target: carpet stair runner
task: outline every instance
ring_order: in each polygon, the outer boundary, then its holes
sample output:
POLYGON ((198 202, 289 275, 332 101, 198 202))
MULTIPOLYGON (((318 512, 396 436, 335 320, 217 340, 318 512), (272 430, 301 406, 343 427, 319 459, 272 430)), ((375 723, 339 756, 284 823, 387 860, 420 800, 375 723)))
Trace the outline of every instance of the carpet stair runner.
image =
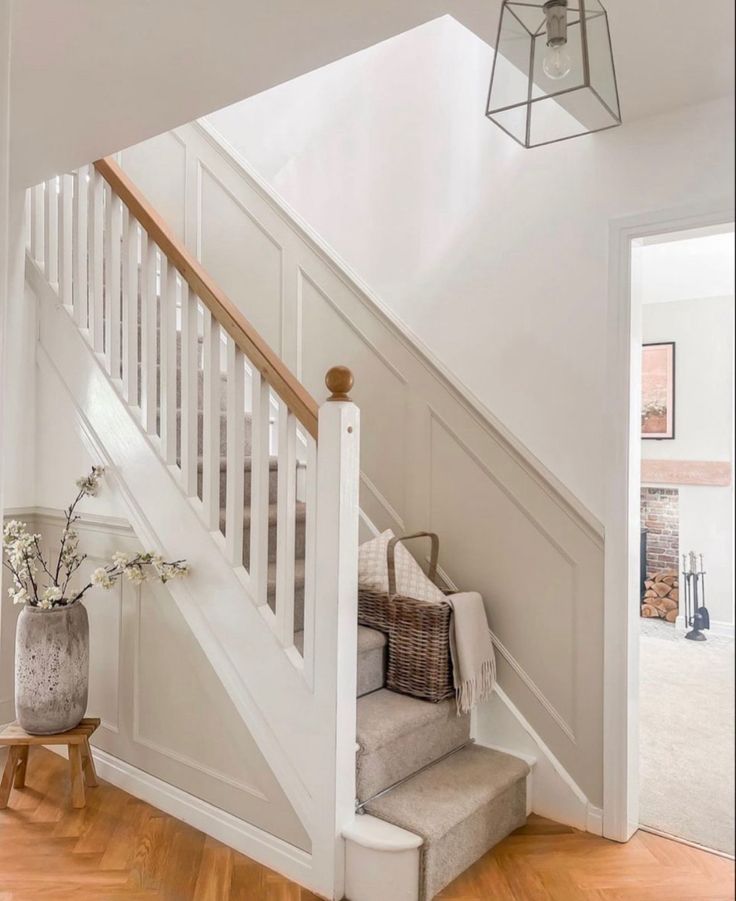
MULTIPOLYGON (((419 901, 428 901, 487 851, 526 821, 526 778, 530 769, 525 761, 470 743, 470 715, 457 716, 454 699, 434 704, 389 691, 385 687, 387 639, 383 633, 359 625, 358 631, 357 716, 357 751, 356 769, 358 809, 422 837, 419 901)), ((305 525, 305 504, 296 504, 295 591, 295 647, 303 652, 305 525)), ((269 474, 269 555, 268 604, 275 609, 275 569, 278 474, 275 456, 271 458, 269 474)), ((227 432, 226 403, 227 378, 223 374, 220 387, 220 530, 225 533, 225 503, 227 476, 225 458, 227 432)), ((248 566, 250 542, 251 417, 245 413, 245 467, 244 562, 248 566)), ((198 489, 201 497, 202 462, 203 374, 198 372, 199 449, 198 489)), ((180 351, 180 332, 176 341, 180 351)), ((181 403, 178 385, 177 404, 181 403)))

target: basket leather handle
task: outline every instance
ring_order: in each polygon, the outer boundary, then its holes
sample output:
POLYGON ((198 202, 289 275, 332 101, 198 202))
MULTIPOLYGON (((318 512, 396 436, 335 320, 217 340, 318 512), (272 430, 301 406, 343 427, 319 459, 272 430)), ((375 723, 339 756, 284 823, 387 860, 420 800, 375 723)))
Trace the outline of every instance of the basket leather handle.
POLYGON ((439 539, 436 533, 423 531, 404 536, 396 536, 390 539, 387 549, 388 591, 389 598, 393 598, 396 594, 395 555, 395 548, 397 543, 406 541, 417 538, 426 537, 430 538, 431 542, 431 553, 429 570, 428 575, 431 581, 437 584, 437 568, 439 552, 439 539))

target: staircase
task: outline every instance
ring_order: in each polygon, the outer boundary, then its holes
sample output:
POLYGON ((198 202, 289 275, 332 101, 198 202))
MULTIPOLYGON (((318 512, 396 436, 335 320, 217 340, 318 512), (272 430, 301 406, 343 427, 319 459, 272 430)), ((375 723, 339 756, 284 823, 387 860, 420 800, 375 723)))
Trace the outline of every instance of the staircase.
MULTIPOLYGON (((357 810, 401 828, 421 838, 418 901, 428 901, 491 848, 526 821, 526 781, 530 768, 518 758, 476 745, 470 739, 470 715, 457 716, 454 699, 433 704, 391 692, 384 688, 385 636, 374 630, 359 626, 357 742, 357 810)), ((350 901, 365 901, 357 896, 350 901)))
MULTIPOLYGON (((343 831, 350 826, 350 842, 361 845, 361 825, 380 819, 422 849, 404 887, 393 885, 394 898, 428 901, 490 848, 525 821, 527 765, 514 757, 475 745, 470 738, 470 716, 457 716, 453 700, 434 705, 386 690, 386 636, 356 624, 358 413, 348 396, 353 376, 341 366, 326 375, 331 396, 321 408, 158 218, 129 179, 110 159, 91 167, 31 189, 27 200, 29 276, 42 295, 41 340, 140 513, 140 526, 162 550, 173 546, 192 563, 189 595, 176 598, 238 708, 272 764, 312 841, 310 869, 292 875, 329 898, 342 898, 345 885, 343 831), (75 366, 92 366, 78 383, 75 366), (168 493, 159 493, 158 480, 165 480, 168 493)), ((377 901, 376 872, 347 854, 350 901, 377 901)))

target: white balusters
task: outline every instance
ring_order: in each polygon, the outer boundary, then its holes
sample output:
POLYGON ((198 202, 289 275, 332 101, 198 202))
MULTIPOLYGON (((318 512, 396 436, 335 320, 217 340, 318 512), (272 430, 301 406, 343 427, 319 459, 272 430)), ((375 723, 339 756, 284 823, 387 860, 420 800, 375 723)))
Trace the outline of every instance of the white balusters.
POLYGON ((134 216, 126 209, 124 213, 122 252, 122 317, 123 321, 122 340, 122 386, 124 399, 132 406, 138 406, 138 388, 139 384, 138 353, 139 320, 138 315, 139 283, 139 228, 134 216))
POLYGON ((141 419, 143 427, 148 434, 156 433, 157 402, 157 246, 146 234, 142 232, 141 241, 141 372, 141 419))
POLYGON ((235 339, 241 325, 226 316, 220 320, 210 310, 217 310, 218 294, 208 287, 203 301, 180 273, 192 271, 184 255, 164 256, 151 234, 168 246, 166 235, 140 213, 145 229, 94 166, 52 179, 27 193, 26 206, 28 251, 97 353, 103 353, 108 371, 130 407, 140 406, 141 427, 154 439, 158 432, 161 442, 155 442, 164 463, 181 466, 181 486, 187 497, 195 499, 199 493, 200 464, 202 505, 197 504, 207 528, 218 533, 224 527, 224 553, 232 567, 247 567, 252 600, 262 612, 294 665, 300 668, 309 683, 332 678, 322 667, 319 647, 334 647, 334 632, 322 628, 322 617, 335 621, 329 626, 340 633, 338 644, 347 641, 355 651, 355 559, 357 554, 357 410, 346 395, 351 375, 346 370, 331 370, 328 383, 334 395, 319 414, 319 443, 314 412, 310 421, 301 386, 285 388, 280 366, 261 350, 249 360, 235 339), (297 538, 304 532, 304 652, 302 661, 294 647, 297 587, 297 538), (247 413, 250 413, 250 448, 246 442, 247 413), (222 450, 222 426, 226 422, 226 447, 222 450), (268 605, 270 591, 274 589, 273 614, 268 605), (248 523, 248 546, 244 548, 245 523, 248 523), (302 504, 306 506, 304 523, 300 521, 302 504))
POLYGON ((105 185, 105 231, 104 256, 105 260, 104 273, 105 282, 104 287, 105 304, 104 309, 106 321, 105 328, 105 352, 108 371, 113 379, 119 379, 121 375, 121 241, 122 221, 122 209, 120 199, 112 193, 110 186, 105 185))
POLYGON ((168 465, 176 464, 176 376, 177 370, 176 347, 177 323, 177 272, 172 263, 161 256, 161 296, 160 319, 160 428, 162 456, 168 465))
POLYGON ((79 328, 86 329, 88 325, 88 191, 89 169, 85 166, 76 173, 73 207, 73 260, 72 267, 74 318, 79 328))
POLYGON ((62 304, 71 309, 73 302, 72 288, 73 284, 73 208, 74 176, 67 174, 60 176, 59 211, 58 215, 59 271, 58 277, 59 285, 59 293, 62 304))
POLYGON ((305 553, 304 560, 305 572, 304 595, 304 638, 303 647, 304 673, 308 682, 312 685, 314 656, 315 606, 316 578, 316 566, 317 480, 318 449, 316 440, 307 432, 305 436, 306 446, 305 496, 306 513, 305 532, 305 553))
POLYGON ((57 285, 58 281, 58 183, 56 178, 52 178, 45 183, 44 202, 44 268, 46 277, 50 284, 57 285))
POLYGON ((227 341, 227 437, 226 460, 226 546, 228 557, 233 566, 243 566, 244 471, 245 449, 245 360, 243 352, 238 348, 232 338, 228 336, 227 341))
POLYGON ((212 531, 218 530, 220 521, 220 411, 221 399, 220 348, 220 326, 206 308, 204 314, 204 338, 203 347, 204 377, 203 420, 203 491, 202 498, 206 525, 212 531))
POLYGON ((198 322, 198 304, 196 296, 191 293, 187 284, 182 284, 181 304, 181 460, 182 482, 183 490, 188 497, 194 497, 197 493, 198 438, 198 383, 199 361, 198 322))
POLYGON ((103 314, 104 306, 103 283, 104 263, 103 259, 104 203, 103 180, 97 171, 91 166, 89 188, 88 239, 88 319, 89 337, 95 352, 100 353, 104 350, 104 319, 103 314))
POLYGON ((284 647, 293 646, 294 630, 295 561, 296 493, 296 418, 283 401, 279 402, 278 439, 277 537, 276 596, 276 626, 279 639, 284 647))
POLYGON ((268 526, 270 475, 270 392, 268 384, 255 367, 252 373, 251 467, 250 516, 250 576, 254 602, 260 606, 265 605, 267 601, 268 567, 268 526))

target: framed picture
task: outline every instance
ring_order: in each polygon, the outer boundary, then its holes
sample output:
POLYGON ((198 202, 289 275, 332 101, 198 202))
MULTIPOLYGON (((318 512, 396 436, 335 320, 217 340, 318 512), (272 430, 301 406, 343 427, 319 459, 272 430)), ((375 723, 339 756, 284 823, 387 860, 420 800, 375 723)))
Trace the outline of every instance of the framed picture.
POLYGON ((673 439, 675 435, 675 342, 643 344, 642 369, 642 389, 641 434, 642 439, 673 439))

